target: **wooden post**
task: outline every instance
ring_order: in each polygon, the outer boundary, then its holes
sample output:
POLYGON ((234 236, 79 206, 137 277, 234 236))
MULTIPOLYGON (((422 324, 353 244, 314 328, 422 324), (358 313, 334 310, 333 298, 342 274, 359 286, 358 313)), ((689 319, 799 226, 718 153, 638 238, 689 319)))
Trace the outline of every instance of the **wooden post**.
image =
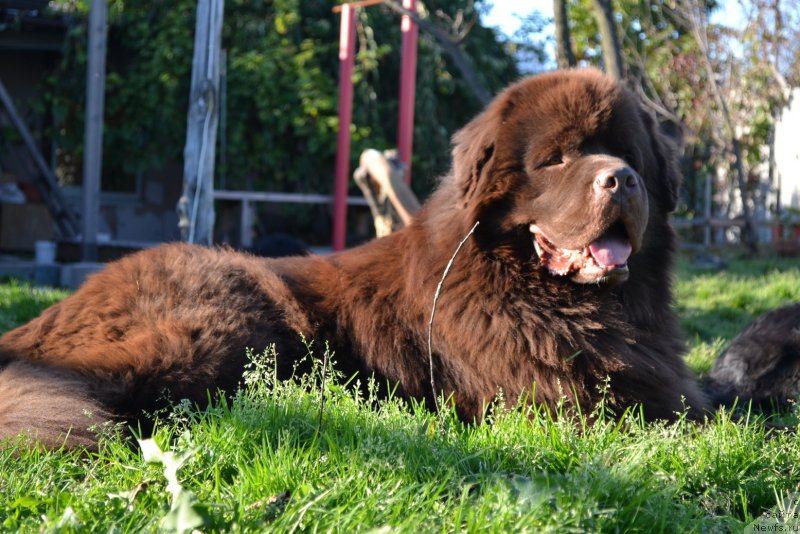
POLYGON ((350 176, 349 168, 350 150, 350 128, 352 117, 353 84, 352 75, 354 65, 355 45, 355 8, 348 4, 343 4, 341 11, 339 58, 340 62, 339 77, 339 127, 337 139, 336 173, 335 178, 334 193, 333 233, 332 248, 337 251, 345 249, 346 227, 347 193, 350 176))
POLYGON ((87 262, 97 261, 97 240, 99 205, 99 197, 101 186, 105 75, 107 24, 107 7, 106 0, 93 0, 90 9, 89 27, 86 104, 83 173, 82 261, 87 262))
POLYGON ((219 189, 227 189, 227 72, 228 58, 226 49, 221 49, 220 72, 220 95, 219 102, 220 106, 219 117, 219 132, 220 138, 219 147, 220 151, 219 160, 219 182, 218 180, 219 189))
MULTIPOLYGON (((398 159, 406 165, 405 180, 408 185, 411 181, 411 161, 413 142, 413 134, 417 56, 418 26, 408 15, 404 15, 401 20, 402 44, 398 129, 397 137, 398 141, 398 159)), ((410 11, 416 11, 416 0, 403 0, 402 4, 404 8, 410 11)))
POLYGON ((187 134, 184 152, 184 190, 178 204, 179 224, 182 238, 188 242, 208 245, 212 242, 214 221, 213 184, 217 129, 219 113, 219 97, 221 34, 224 6, 224 0, 198 0, 189 108, 187 119, 187 134))

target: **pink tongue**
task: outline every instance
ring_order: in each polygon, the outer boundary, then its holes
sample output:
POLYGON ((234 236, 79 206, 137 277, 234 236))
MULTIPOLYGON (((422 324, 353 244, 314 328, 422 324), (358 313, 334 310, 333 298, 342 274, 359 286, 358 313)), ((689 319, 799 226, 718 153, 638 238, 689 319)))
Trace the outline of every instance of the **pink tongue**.
POLYGON ((589 245, 589 249, 596 262, 603 266, 625 265, 632 251, 630 242, 618 238, 606 237, 597 240, 589 245))

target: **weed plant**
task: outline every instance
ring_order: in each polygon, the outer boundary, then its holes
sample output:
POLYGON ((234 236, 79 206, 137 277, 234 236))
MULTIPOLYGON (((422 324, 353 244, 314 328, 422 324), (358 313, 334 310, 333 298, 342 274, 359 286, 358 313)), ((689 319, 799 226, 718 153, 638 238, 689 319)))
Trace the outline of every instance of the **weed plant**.
MULTIPOLYGON (((325 347, 308 342, 309 352, 317 355, 313 372, 285 382, 274 379, 274 350, 252 356, 242 390, 204 410, 179 402, 160 416, 152 439, 139 441, 116 432, 104 438, 97 453, 31 450, 17 445, 0 451, 0 530, 12 532, 176 532, 522 532, 740 532, 770 511, 789 519, 800 479, 800 446, 795 434, 770 429, 761 415, 720 411, 703 426, 681 419, 675 423, 644 423, 638 410, 613 415, 603 402, 590 414, 572 413, 562 407, 554 415, 530 405, 526 400, 502 399, 486 410, 487 425, 461 424, 447 399, 441 399, 442 413, 438 415, 421 405, 394 398, 377 400, 377 385, 366 377, 345 377, 329 372, 322 389, 325 347)), ((790 264, 763 267, 756 262, 738 262, 725 273, 696 272, 682 263, 677 307, 690 337, 690 361, 701 372, 710 365, 710 359, 745 323, 760 312, 800 296, 800 271, 790 264)), ((0 324, 11 328, 65 294, 13 283, 0 286, 0 324)))

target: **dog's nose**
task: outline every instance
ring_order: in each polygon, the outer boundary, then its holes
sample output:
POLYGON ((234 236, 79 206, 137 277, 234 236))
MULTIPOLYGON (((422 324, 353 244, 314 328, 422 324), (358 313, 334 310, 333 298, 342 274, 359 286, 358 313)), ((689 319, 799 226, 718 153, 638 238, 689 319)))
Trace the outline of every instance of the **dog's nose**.
POLYGON ((598 192, 610 195, 621 200, 638 193, 640 186, 639 179, 634 170, 626 166, 610 171, 606 171, 599 174, 595 180, 595 188, 598 192))

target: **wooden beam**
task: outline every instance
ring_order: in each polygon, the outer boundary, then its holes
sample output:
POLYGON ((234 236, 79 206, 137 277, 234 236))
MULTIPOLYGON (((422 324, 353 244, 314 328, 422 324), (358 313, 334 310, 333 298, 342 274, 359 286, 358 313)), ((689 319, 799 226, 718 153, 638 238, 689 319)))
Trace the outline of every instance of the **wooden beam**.
POLYGON ((178 203, 179 225, 183 239, 190 242, 208 245, 212 243, 214 221, 213 184, 219 105, 221 35, 224 6, 224 0, 198 0, 189 108, 187 119, 187 133, 184 154, 184 184, 183 193, 178 203))
POLYGON ((99 198, 101 186, 104 102, 107 24, 107 7, 106 0, 93 0, 90 8, 85 122, 83 177, 82 189, 83 193, 82 258, 84 262, 97 262, 97 241, 99 206, 99 198))
MULTIPOLYGON (((274 203, 319 204, 332 204, 335 198, 331 195, 251 191, 217 190, 213 194, 215 200, 221 200, 241 203, 240 226, 240 247, 249 248, 252 244, 252 228, 255 217, 255 208, 253 204, 257 202, 274 203)), ((355 205, 364 206, 368 204, 366 199, 362 197, 347 196, 347 205, 355 205)))
MULTIPOLYGON (((332 204, 335 198, 331 195, 274 192, 256 191, 218 190, 213 192, 214 199, 218 200, 239 201, 245 201, 276 203, 315 204, 332 204)), ((349 196, 346 199, 348 205, 366 206, 367 202, 363 197, 349 196)))

